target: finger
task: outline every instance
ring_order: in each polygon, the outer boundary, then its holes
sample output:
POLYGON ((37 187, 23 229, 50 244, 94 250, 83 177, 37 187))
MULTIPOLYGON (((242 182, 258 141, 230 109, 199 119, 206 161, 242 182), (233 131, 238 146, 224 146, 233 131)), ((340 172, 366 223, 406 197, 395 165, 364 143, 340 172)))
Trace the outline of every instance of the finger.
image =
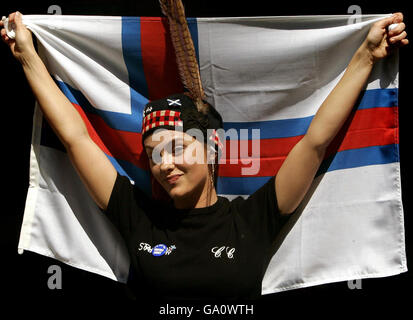
POLYGON ((393 49, 400 48, 405 46, 409 44, 409 40, 406 38, 401 40, 396 43, 392 44, 390 48, 389 46, 390 50, 394 51, 393 50, 393 49))
POLYGON ((405 25, 402 21, 401 23, 398 23, 396 27, 393 29, 389 31, 388 30, 388 34, 391 38, 392 37, 403 32, 405 29, 405 25))
POLYGON ((13 22, 14 24, 15 16, 15 12, 14 12, 10 14, 9 17, 9 24, 13 22))
POLYGON ((2 34, 2 36, 1 36, 3 40, 6 44, 9 44, 10 40, 10 39, 6 34, 2 34))
POLYGON ((1 29, 0 33, 2 38, 5 42, 8 42, 9 38, 7 35, 6 31, 5 29, 1 29))
POLYGON ((13 30, 15 27, 15 21, 14 23, 15 17, 15 13, 11 13, 9 16, 8 21, 8 28, 9 30, 13 30))
POLYGON ((20 26, 19 27, 22 25, 22 14, 18 11, 16 11, 15 18, 15 22, 16 26, 20 26))
POLYGON ((378 21, 377 24, 380 28, 386 28, 391 24, 393 24, 394 19, 394 15, 391 16, 378 21))
POLYGON ((399 47, 402 47, 408 44, 409 44, 409 40, 406 38, 404 39, 403 39, 396 43, 399 47))
POLYGON ((403 14, 400 12, 396 12, 398 13, 393 14, 394 19, 393 22, 394 23, 401 23, 403 20, 403 14))
POLYGON ((403 32, 397 35, 392 37, 389 39, 390 43, 394 44, 395 43, 407 37, 407 35, 406 31, 403 31, 403 32))
POLYGON ((381 19, 383 20, 378 21, 378 26, 382 28, 387 28, 390 24, 394 24, 399 23, 403 21, 403 14, 399 12, 397 13, 395 13, 391 16, 387 18, 381 19))

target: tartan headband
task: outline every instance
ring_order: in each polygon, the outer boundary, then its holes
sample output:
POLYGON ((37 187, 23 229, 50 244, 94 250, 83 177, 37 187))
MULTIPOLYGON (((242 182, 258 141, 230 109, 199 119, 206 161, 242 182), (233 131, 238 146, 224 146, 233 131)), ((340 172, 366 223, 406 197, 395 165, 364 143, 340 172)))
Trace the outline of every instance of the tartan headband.
POLYGON ((221 115, 210 105, 206 115, 198 111, 196 105, 190 97, 184 94, 174 94, 161 99, 149 102, 144 106, 142 125, 142 144, 147 137, 157 129, 164 128, 162 129, 176 130, 176 128, 182 128, 182 131, 185 132, 190 129, 199 129, 203 134, 203 143, 210 141, 218 148, 218 152, 222 150, 223 146, 217 130, 223 128, 223 123, 221 115))

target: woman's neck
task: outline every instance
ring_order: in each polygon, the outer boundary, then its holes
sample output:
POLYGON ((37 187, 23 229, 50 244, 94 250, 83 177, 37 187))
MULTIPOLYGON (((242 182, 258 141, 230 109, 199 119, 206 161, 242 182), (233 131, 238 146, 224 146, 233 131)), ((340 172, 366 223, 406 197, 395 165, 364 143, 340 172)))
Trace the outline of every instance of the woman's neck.
POLYGON ((202 191, 199 196, 193 195, 187 198, 174 199, 174 204, 175 208, 180 209, 201 208, 210 206, 214 204, 215 204, 218 199, 218 197, 216 191, 214 187, 209 186, 206 190, 202 191))

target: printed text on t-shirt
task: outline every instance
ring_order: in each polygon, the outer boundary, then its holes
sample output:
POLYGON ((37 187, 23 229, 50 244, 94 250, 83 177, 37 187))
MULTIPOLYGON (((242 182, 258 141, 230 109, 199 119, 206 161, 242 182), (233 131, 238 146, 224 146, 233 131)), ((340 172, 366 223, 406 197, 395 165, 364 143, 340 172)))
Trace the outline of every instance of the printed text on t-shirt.
POLYGON ((219 247, 213 247, 211 250, 212 254, 213 253, 215 258, 220 258, 223 252, 225 251, 226 254, 229 259, 233 259, 234 257, 235 248, 231 248, 227 246, 223 246, 219 247))

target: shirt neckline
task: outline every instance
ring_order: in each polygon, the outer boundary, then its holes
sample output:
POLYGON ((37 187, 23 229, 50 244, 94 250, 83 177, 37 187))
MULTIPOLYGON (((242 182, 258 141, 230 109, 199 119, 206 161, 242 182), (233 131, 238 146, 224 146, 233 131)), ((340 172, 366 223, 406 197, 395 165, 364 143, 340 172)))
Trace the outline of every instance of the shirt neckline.
POLYGON ((221 196, 217 196, 217 201, 213 204, 209 206, 200 208, 183 209, 173 208, 174 213, 178 215, 195 215, 208 214, 217 211, 224 203, 226 199, 227 198, 225 198, 221 196))

